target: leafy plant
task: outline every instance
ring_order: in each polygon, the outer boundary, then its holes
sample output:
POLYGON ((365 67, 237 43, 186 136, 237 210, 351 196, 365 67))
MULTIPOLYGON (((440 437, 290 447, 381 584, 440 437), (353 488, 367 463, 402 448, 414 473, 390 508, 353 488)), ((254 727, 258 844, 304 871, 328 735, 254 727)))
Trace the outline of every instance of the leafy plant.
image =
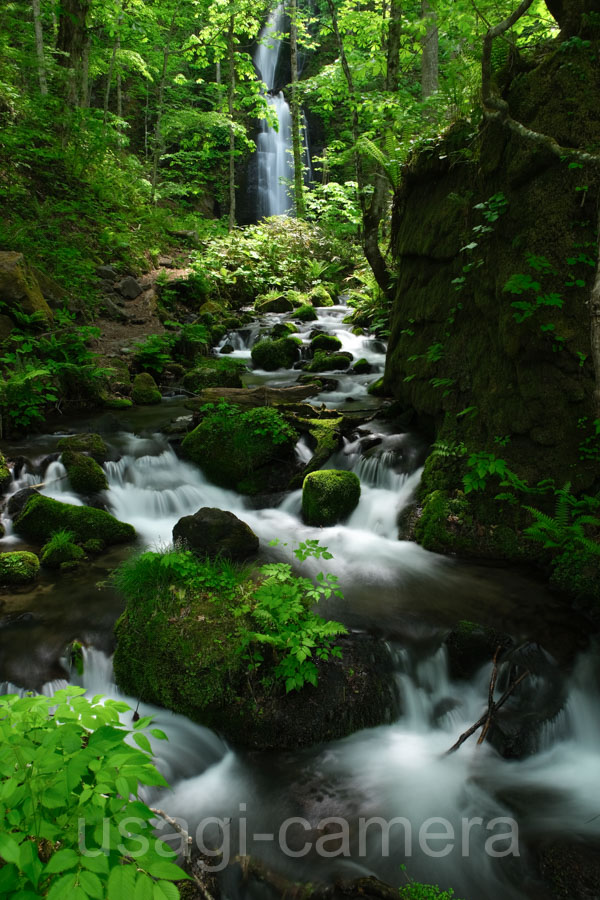
MULTIPOLYGON (((255 629, 241 628, 239 634, 241 651, 249 661, 250 668, 254 670, 264 662, 263 650, 268 647, 275 659, 274 676, 284 681, 287 692, 300 689, 307 683, 317 686, 318 670, 315 660, 327 660, 331 657, 341 658, 341 650, 333 644, 336 636, 346 633, 346 628, 338 622, 328 621, 312 612, 312 608, 322 597, 327 598, 333 595, 342 598, 335 575, 319 573, 316 577, 316 583, 307 578, 294 576, 288 563, 273 563, 260 566, 261 579, 257 588, 233 613, 237 616, 248 616, 257 624, 255 629)), ((331 559, 332 555, 315 540, 309 540, 298 547, 294 554, 302 561, 309 557, 331 559)))
POLYGON ((592 514, 600 508, 600 499, 587 496, 577 499, 570 491, 571 483, 567 483, 561 488, 555 490, 555 508, 554 517, 532 506, 523 506, 534 517, 534 522, 523 533, 532 540, 542 544, 545 549, 570 550, 583 549, 595 555, 600 555, 600 544, 589 537, 586 528, 593 529, 597 532, 600 527, 600 518, 592 514))
MULTIPOLYGON (((53 697, 9 695, 0 698, 0 856, 4 862, 0 870, 0 895, 29 898, 44 896, 51 898, 151 897, 177 900, 180 891, 171 882, 189 878, 174 862, 176 855, 164 842, 154 837, 151 822, 155 815, 139 797, 140 785, 165 787, 167 783, 152 763, 152 749, 145 729, 152 723, 148 716, 138 720, 132 729, 125 728, 118 717, 131 709, 124 703, 97 697, 90 701, 84 697, 82 688, 72 687, 57 691, 53 697)), ((167 739, 161 730, 151 729, 150 734, 157 739, 167 739)))
POLYGON ((177 339, 176 335, 169 333, 163 335, 151 334, 142 342, 137 342, 134 344, 135 350, 134 360, 139 368, 159 376, 172 361, 171 352, 177 339))

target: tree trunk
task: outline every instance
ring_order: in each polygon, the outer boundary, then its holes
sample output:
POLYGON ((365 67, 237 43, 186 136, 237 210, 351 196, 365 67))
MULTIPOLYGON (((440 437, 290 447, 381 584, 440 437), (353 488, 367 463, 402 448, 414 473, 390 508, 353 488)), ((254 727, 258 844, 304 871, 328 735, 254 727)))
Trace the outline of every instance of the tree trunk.
MULTIPOLYGON (((122 81, 120 69, 118 69, 117 74, 117 115, 120 120, 123 116, 122 89, 122 81)), ((120 36, 117 39, 117 58, 120 50, 120 36)))
POLYGON ((109 106, 111 87, 118 47, 118 37, 115 36, 111 58, 107 75, 107 80, 105 92, 103 121, 105 125, 108 117, 109 106))
POLYGON ((41 95, 46 96, 48 92, 44 51, 43 35, 41 19, 40 4, 40 0, 32 0, 36 52, 38 67, 38 71, 40 90, 41 95))
POLYGON ((227 40, 228 64, 228 110, 230 123, 229 128, 229 212, 228 227, 230 232, 235 227, 236 219, 235 176, 235 142, 234 119, 235 79, 235 58, 234 41, 235 15, 231 14, 230 19, 227 40))
POLYGON ((151 185, 151 202, 155 203, 159 163, 162 150, 161 119, 164 107, 164 99, 166 80, 171 43, 175 31, 176 23, 176 19, 179 8, 179 3, 174 7, 168 35, 163 51, 163 64, 159 83, 158 98, 154 139, 153 158, 153 167, 151 185))
POLYGON ((391 92, 396 93, 399 88, 399 49, 400 49, 402 6, 401 0, 391 0, 387 44, 387 62, 385 90, 391 92))
POLYGON ((438 32, 436 12, 427 0, 422 0, 421 12, 427 23, 427 30, 422 45, 421 76, 421 84, 422 98, 426 99, 438 91, 438 74, 439 70, 438 47, 438 32))
POLYGON ((89 64, 90 53, 91 49, 91 40, 88 34, 83 50, 82 59, 81 86, 80 101, 81 108, 88 108, 90 104, 89 64))
MULTIPOLYGON (((597 255, 597 261, 595 277, 591 292, 589 303, 590 319, 590 330, 591 356, 594 368, 595 378, 594 403, 594 409, 597 419, 600 419, 600 231, 599 231, 597 255)), ((599 214, 598 223, 600 228, 600 216, 599 214)))
POLYGON ((57 64, 69 70, 67 92, 67 100, 70 106, 77 106, 78 92, 78 74, 81 70, 84 49, 87 37, 87 15, 89 8, 90 0, 61 0, 59 24, 57 39, 57 64))
POLYGON ((291 101, 290 106, 292 121, 292 138, 294 173, 294 190, 296 214, 299 218, 304 218, 306 213, 304 189, 300 113, 300 107, 298 97, 298 53, 297 30, 297 0, 290 0, 289 8, 290 22, 291 87, 291 101))

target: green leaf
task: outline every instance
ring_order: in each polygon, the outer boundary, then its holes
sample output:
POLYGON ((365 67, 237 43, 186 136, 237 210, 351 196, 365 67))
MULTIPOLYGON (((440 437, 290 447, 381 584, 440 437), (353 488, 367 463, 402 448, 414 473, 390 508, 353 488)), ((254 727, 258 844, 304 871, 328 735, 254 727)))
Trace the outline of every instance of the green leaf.
POLYGON ((78 865, 80 861, 80 855, 71 849, 64 849, 58 851, 51 857, 44 870, 44 874, 53 874, 67 871, 78 865))
POLYGON ((145 734, 134 733, 133 738, 135 742, 142 750, 152 753, 152 748, 148 738, 145 734))
POLYGON ((94 872, 83 870, 78 874, 79 882, 82 888, 89 897, 96 898, 96 900, 103 900, 104 896, 104 888, 102 882, 94 872))
POLYGON ((20 856, 20 848, 16 841, 11 836, 7 834, 0 833, 0 856, 8 863, 12 863, 19 864, 20 856))
POLYGON ((136 877, 136 869, 134 865, 118 865, 110 871, 107 889, 107 900, 126 900, 133 895, 136 877))
POLYGON ((140 872, 137 877, 133 899, 134 900, 153 900, 155 883, 145 872, 140 872))
POLYGON ((166 879, 174 881, 181 879, 188 879, 189 877, 179 866, 166 860, 153 863, 149 869, 150 874, 156 878, 166 879))
POLYGON ((154 884, 153 893, 154 900, 179 900, 180 894, 178 888, 173 884, 167 881, 160 881, 154 884))

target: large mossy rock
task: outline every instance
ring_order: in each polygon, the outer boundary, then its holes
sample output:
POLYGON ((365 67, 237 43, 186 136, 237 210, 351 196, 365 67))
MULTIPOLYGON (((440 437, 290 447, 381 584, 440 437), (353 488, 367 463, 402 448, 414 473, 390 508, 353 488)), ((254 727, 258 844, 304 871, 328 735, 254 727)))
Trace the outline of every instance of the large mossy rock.
POLYGON ((308 298, 313 307, 330 307, 334 305, 334 302, 328 290, 322 285, 318 285, 309 292, 308 298))
POLYGON ((241 375, 246 369, 245 364, 239 360, 227 359, 219 359, 211 357, 197 359, 195 367, 186 373, 183 379, 183 384, 186 389, 196 393, 210 387, 243 388, 243 383, 241 375))
POLYGON ((221 556, 239 563, 258 555, 259 539, 249 526, 231 512, 215 508, 204 507, 192 515, 181 518, 173 528, 173 540, 176 545, 180 545, 195 552, 199 556, 213 559, 221 556))
POLYGON ((351 514, 358 504, 361 492, 360 480, 354 473, 340 470, 320 470, 308 474, 304 480, 302 491, 302 509, 304 518, 307 524, 318 526, 331 526, 346 518, 351 514))
POLYGON ((160 404, 162 397, 157 385, 152 375, 148 373, 141 373, 136 375, 133 381, 132 394, 132 400, 137 405, 156 405, 160 404))
MULTIPOLYGON (((393 250, 398 276, 383 386, 413 423, 437 442, 442 451, 425 468, 418 500, 428 520, 420 529, 420 537, 433 537, 439 549, 505 560, 546 559, 547 551, 522 537, 529 521, 509 504, 494 499, 502 490, 498 478, 490 477, 484 489, 462 494, 469 453, 485 451, 505 460, 509 469, 533 487, 548 477, 559 487, 569 480, 573 494, 595 493, 599 486, 597 454, 585 450, 595 445, 594 369, 591 362, 589 298, 595 270, 597 206, 600 178, 597 171, 580 168, 498 121, 485 123, 478 133, 468 123, 456 124, 435 149, 429 149, 408 166, 394 201, 393 250), (453 517, 450 502, 463 503, 460 523, 453 517), (457 458, 461 445, 469 452, 457 458), (523 293, 508 291, 510 283, 523 293), (527 279, 539 288, 527 289, 527 279), (442 499, 449 513, 444 517, 442 499)), ((593 39, 590 46, 555 43, 524 67, 502 72, 502 94, 514 119, 567 147, 587 148, 600 145, 600 90, 596 58, 600 43, 593 39)))
POLYGON ((66 469, 70 484, 75 492, 85 495, 91 495, 108 489, 108 484, 105 472, 99 464, 90 456, 70 450, 62 452, 62 462, 66 469))
POLYGON ((297 341, 290 337, 275 340, 265 339, 258 342, 252 347, 251 354, 253 364, 257 368, 272 371, 283 368, 291 368, 300 357, 300 351, 297 341))
POLYGON ((311 348, 314 350, 320 350, 332 353, 336 351, 341 350, 342 344, 341 340, 336 336, 331 334, 321 333, 314 336, 311 340, 311 348))
POLYGON ((9 585, 17 585, 30 583, 36 578, 39 572, 40 564, 38 557, 33 553, 25 551, 11 551, 13 552, 0 553, 0 584, 9 585))
POLYGON ((0 251, 0 303, 9 314, 13 311, 29 315, 40 314, 47 320, 53 319, 53 313, 45 299, 35 274, 22 253, 11 251, 0 251))
POLYGON ((54 532, 65 529, 73 532, 75 542, 84 543, 89 540, 100 540, 104 546, 130 541, 136 537, 135 529, 129 524, 121 522, 106 511, 90 507, 69 505, 36 493, 27 499, 23 507, 13 522, 14 531, 25 539, 42 544, 46 543, 54 532))
POLYGON ((109 457, 109 450, 104 440, 99 434, 93 433, 80 433, 82 434, 71 435, 60 439, 57 446, 59 451, 70 451, 87 454, 100 464, 106 461, 109 457))
POLYGON ((298 436, 277 411, 271 408, 257 407, 242 412, 238 409, 236 413, 223 416, 217 412, 206 416, 195 429, 186 436, 182 443, 182 454, 200 467, 211 481, 224 487, 234 489, 241 493, 251 494, 285 489, 295 465, 294 447, 298 436))
POLYGON ((343 352, 329 353, 323 350, 317 350, 313 359, 305 369, 309 372, 323 372, 345 370, 350 367, 352 360, 352 354, 348 352, 343 352))
POLYGON ((262 296, 257 297, 255 305, 255 312, 260 315, 267 313, 282 313, 291 312, 293 308, 292 302, 283 294, 276 296, 270 296, 266 297, 262 296))
POLYGON ((116 625, 117 646, 114 658, 115 677, 120 688, 126 693, 183 714, 218 731, 235 745, 257 750, 290 750, 343 737, 363 728, 377 726, 393 719, 397 704, 389 655, 383 643, 362 635, 344 636, 336 642, 342 650, 342 658, 319 663, 319 681, 317 687, 306 685, 303 689, 287 694, 283 685, 257 683, 250 687, 246 661, 241 658, 232 639, 239 621, 230 613, 223 612, 215 602, 198 598, 184 611, 177 597, 166 592, 159 606, 149 609, 143 601, 129 604, 116 625))
POLYGON ((311 305, 306 304, 302 306, 295 310, 294 314, 294 318, 295 318, 302 322, 306 322, 313 321, 317 320, 318 316, 315 308, 311 305))

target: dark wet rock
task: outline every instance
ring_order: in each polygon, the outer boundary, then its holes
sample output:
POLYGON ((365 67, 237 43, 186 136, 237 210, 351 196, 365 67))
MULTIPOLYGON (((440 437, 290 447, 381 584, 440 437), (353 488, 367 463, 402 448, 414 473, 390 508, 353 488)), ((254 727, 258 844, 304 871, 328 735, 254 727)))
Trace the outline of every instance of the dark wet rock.
POLYGON ((230 512, 215 508, 204 507, 192 515, 181 518, 173 528, 173 541, 203 557, 215 558, 221 555, 236 562, 240 562, 258 555, 259 539, 248 525, 230 512))
POLYGON ((103 265, 96 268, 96 273, 97 277, 105 281, 114 282, 118 278, 118 274, 114 267, 107 265, 103 265))
POLYGON ((19 515, 31 497, 39 495, 39 493, 34 487, 28 487, 18 491, 9 498, 7 505, 7 514, 13 519, 19 515))
POLYGON ((503 652, 514 646, 514 641, 511 636, 480 624, 464 620, 458 623, 449 633, 445 639, 449 662, 449 671, 451 679, 470 679, 487 662, 491 663, 499 646, 503 652))
POLYGON ((547 887, 547 892, 544 896, 549 900, 597 900, 600 896, 600 843, 580 842, 571 839, 553 842, 541 848, 538 855, 540 872, 547 887))

